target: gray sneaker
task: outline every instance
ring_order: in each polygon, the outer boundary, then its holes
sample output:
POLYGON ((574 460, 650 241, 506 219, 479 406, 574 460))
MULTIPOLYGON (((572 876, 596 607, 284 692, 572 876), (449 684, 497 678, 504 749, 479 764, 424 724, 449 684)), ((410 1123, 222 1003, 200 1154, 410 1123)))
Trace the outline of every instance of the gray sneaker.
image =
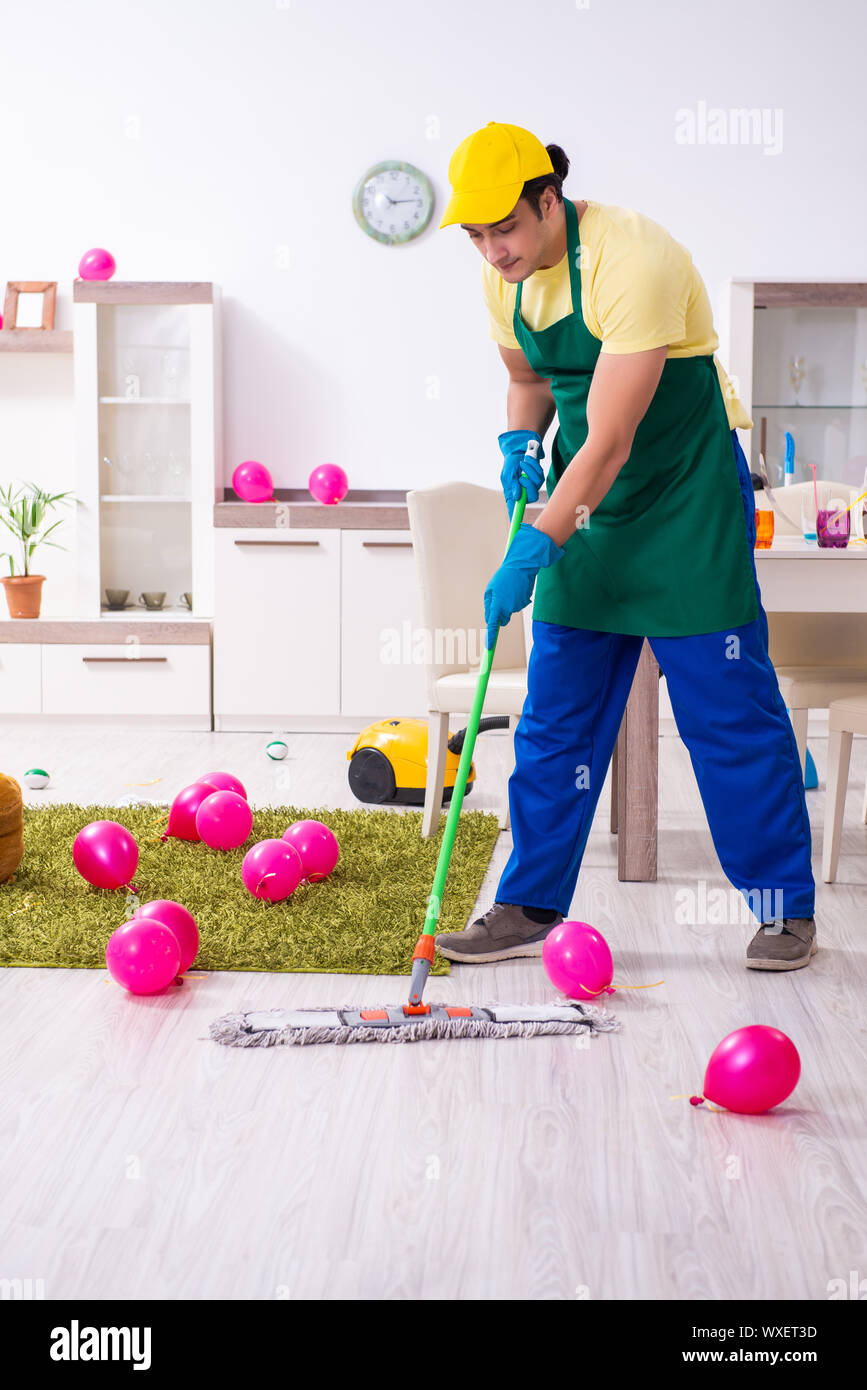
POLYGON ((784 918, 761 926, 752 939, 747 949, 746 964, 748 968, 780 971, 801 968, 807 965, 817 950, 815 918, 805 919, 784 918))
POLYGON ((496 902, 491 908, 462 931, 438 934, 435 939, 436 948, 449 959, 468 963, 497 961, 514 957, 541 957, 544 939, 564 919, 560 913, 548 924, 541 924, 526 916, 522 906, 496 902))

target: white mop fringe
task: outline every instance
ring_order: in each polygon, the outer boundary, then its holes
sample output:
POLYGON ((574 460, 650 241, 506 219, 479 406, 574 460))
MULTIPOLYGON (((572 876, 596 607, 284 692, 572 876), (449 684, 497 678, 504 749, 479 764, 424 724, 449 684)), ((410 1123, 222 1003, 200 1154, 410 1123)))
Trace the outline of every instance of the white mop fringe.
MULTIPOLYGON (((589 1037, 601 1032, 621 1031, 622 1025, 605 1007, 574 1003, 569 1006, 575 1017, 569 1019, 539 1019, 505 1022, 462 1018, 444 1019, 422 1018, 405 1026, 390 1027, 336 1026, 315 1026, 252 1029, 247 1022, 249 1017, 262 1017, 262 1012, 227 1014, 211 1023, 208 1031, 212 1040, 225 1045, 239 1047, 264 1047, 277 1045, 344 1044, 360 1042, 403 1043, 425 1040, 468 1038, 492 1039, 560 1034, 586 1033, 589 1037)), ((304 1009, 304 1013, 334 1016, 335 1008, 318 1010, 304 1009)), ((340 1012, 356 1012, 360 1005, 338 1006, 340 1012)), ((540 1005, 515 1005, 514 1008, 539 1011, 540 1005)), ((563 1013, 563 1000, 552 1001, 552 1007, 563 1013)), ((493 1011, 502 1006, 486 1005, 493 1011)))

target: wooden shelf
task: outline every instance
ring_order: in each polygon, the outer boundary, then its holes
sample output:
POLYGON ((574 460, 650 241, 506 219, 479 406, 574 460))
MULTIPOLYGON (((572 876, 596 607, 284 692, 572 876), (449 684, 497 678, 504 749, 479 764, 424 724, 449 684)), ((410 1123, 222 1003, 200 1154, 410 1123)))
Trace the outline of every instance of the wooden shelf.
POLYGON ((214 299, 212 282, 149 282, 87 281, 76 279, 73 283, 73 302, 80 304, 88 303, 103 304, 167 304, 171 305, 194 304, 211 304, 214 299))
POLYGON ((0 332, 0 351, 14 352, 61 353, 73 353, 73 334, 71 330, 52 330, 36 328, 2 328, 0 332))
POLYGON ((157 614, 146 614, 142 611, 140 616, 119 612, 111 614, 105 613, 99 618, 59 618, 42 617, 35 619, 0 620, 0 643, 33 644, 70 644, 91 643, 114 644, 133 636, 142 644, 177 645, 209 645, 211 640, 211 620, 162 611, 157 614))
POLYGON ((861 281, 827 282, 807 281, 763 282, 755 281, 754 286, 754 308, 800 307, 867 307, 867 282, 861 281))

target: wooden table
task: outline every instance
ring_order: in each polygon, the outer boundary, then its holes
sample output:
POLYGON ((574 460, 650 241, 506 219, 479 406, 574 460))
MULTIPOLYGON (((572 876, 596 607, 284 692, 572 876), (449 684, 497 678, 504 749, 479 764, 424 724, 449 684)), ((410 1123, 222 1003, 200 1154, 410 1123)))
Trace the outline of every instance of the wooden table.
MULTIPOLYGON (((610 830, 618 835, 618 880, 652 881, 657 879, 658 787, 659 668, 649 644, 645 639, 613 755, 610 830)), ((766 613, 820 613, 867 614, 867 544, 850 543, 844 550, 820 549, 795 536, 776 538, 770 549, 754 551, 762 605, 766 613)))

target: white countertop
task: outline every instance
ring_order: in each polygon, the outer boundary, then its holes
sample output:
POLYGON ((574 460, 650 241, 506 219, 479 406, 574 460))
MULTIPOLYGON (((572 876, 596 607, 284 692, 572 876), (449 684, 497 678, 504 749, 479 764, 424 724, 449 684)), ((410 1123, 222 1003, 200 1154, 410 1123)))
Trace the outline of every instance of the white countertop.
POLYGON ((829 560, 862 559, 867 558, 867 542, 858 538, 850 540, 848 546, 838 548, 820 547, 815 543, 807 543, 802 536, 774 537, 770 549, 754 549, 756 559, 799 558, 824 561, 829 560))

